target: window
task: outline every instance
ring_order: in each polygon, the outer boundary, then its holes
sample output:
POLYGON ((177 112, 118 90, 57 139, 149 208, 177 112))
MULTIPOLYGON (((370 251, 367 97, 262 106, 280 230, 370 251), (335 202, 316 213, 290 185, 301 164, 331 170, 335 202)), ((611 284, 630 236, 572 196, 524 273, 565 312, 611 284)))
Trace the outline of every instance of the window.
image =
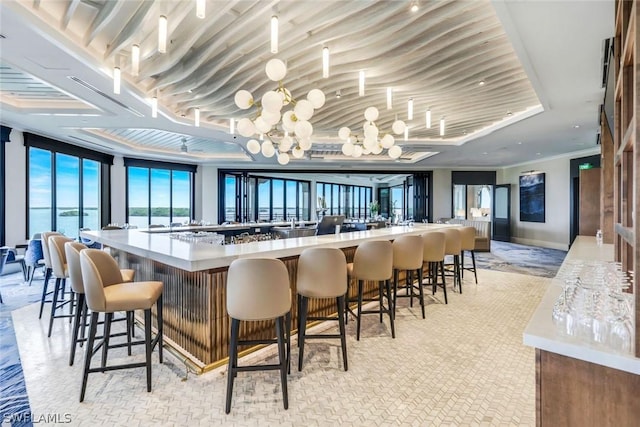
POLYGON ((193 219, 194 174, 196 170, 196 166, 136 159, 125 158, 125 164, 127 172, 127 223, 133 226, 146 227, 151 224, 169 226, 177 223, 182 224, 193 219))
MULTIPOLYGON (((361 218, 365 218, 370 216, 368 206, 372 199, 372 187, 367 187, 317 182, 316 186, 317 198, 324 198, 327 210, 326 214, 333 215, 345 215, 346 217, 361 218)), ((320 209, 319 204, 316 209, 320 209)))
POLYGON ((310 183, 306 181, 272 178, 252 175, 246 172, 242 173, 233 173, 221 171, 219 176, 222 183, 219 187, 220 193, 219 200, 220 204, 219 213, 219 218, 229 221, 247 222, 254 221, 281 221, 293 218, 300 220, 310 220, 310 183))
POLYGON ((404 215, 404 189, 402 185, 398 186, 391 187, 391 215, 395 218, 402 218, 404 215))
POLYGON ((28 210, 27 217, 27 238, 36 233, 55 230, 74 238, 77 237, 80 228, 98 229, 109 221, 109 212, 104 212, 105 200, 109 193, 109 168, 114 157, 25 132, 24 137, 27 148, 27 193, 28 210))

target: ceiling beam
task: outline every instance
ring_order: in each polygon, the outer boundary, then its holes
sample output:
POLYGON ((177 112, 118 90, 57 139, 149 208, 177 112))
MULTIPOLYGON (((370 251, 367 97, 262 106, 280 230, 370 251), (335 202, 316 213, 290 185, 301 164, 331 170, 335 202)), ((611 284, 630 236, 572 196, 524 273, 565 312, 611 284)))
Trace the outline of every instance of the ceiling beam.
POLYGON ((115 39, 110 42, 103 58, 108 59, 140 31, 141 25, 154 4, 154 1, 143 1, 140 5, 133 16, 125 25, 115 38, 115 39))
POLYGON ((89 45, 97 35, 113 18, 120 9, 124 2, 112 1, 107 1, 95 17, 85 33, 84 42, 85 47, 89 45))
POLYGON ((66 30, 69 23, 79 4, 80 4, 80 0, 71 0, 68 4, 67 8, 63 17, 61 24, 61 30, 66 30))

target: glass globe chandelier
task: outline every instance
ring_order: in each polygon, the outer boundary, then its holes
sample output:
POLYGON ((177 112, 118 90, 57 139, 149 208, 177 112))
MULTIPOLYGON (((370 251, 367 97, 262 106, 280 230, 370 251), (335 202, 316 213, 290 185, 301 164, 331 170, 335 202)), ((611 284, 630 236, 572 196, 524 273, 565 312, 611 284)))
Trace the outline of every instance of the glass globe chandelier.
POLYGON ((321 108, 325 102, 325 95, 320 89, 313 89, 308 93, 306 99, 296 100, 284 86, 282 81, 286 75, 287 70, 284 62, 278 59, 272 59, 267 62, 265 71, 269 79, 278 83, 277 89, 268 91, 257 102, 249 91, 241 90, 235 94, 235 102, 238 108, 245 110, 255 106, 257 110, 253 118, 241 118, 237 124, 237 130, 243 137, 251 137, 255 135, 261 135, 265 140, 261 143, 255 139, 250 139, 247 143, 247 148, 250 153, 255 154, 261 153, 266 157, 272 157, 277 154, 277 162, 285 166, 290 160, 290 154, 295 158, 302 158, 307 150, 312 146, 311 138, 313 131, 313 126, 309 121, 312 117, 315 110, 321 108), (281 112, 286 107, 290 107, 287 111, 281 112))
MULTIPOLYGON (((340 128, 338 135, 341 140, 345 141, 342 147, 342 151, 345 156, 349 156, 357 158, 363 155, 373 154, 377 155, 382 153, 385 148, 389 156, 393 159, 398 159, 402 153, 401 147, 395 144, 395 139, 391 133, 381 133, 374 121, 378 119, 379 113, 378 109, 374 107, 368 107, 364 113, 365 121, 363 127, 363 136, 362 140, 357 134, 353 134, 350 128, 346 127, 340 128)), ((392 132, 397 135, 402 134, 406 128, 406 124, 401 120, 396 120, 392 125, 392 132)))

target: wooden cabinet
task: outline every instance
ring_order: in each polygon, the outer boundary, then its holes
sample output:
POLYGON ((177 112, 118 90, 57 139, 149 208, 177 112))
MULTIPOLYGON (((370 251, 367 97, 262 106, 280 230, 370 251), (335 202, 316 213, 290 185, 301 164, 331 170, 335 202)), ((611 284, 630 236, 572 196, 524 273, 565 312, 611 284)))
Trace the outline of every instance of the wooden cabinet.
POLYGON ((635 347, 636 357, 640 357, 640 296, 639 288, 640 276, 637 269, 640 264, 640 228, 636 216, 640 202, 640 191, 638 171, 640 163, 640 149, 636 140, 640 123, 640 87, 638 62, 640 58, 637 27, 640 10, 636 0, 631 1, 617 0, 615 14, 616 18, 615 29, 614 61, 616 77, 615 87, 614 128, 614 153, 613 157, 614 175, 614 223, 615 236, 614 240, 616 260, 621 261, 625 270, 635 271, 633 288, 636 304, 636 328, 635 347))

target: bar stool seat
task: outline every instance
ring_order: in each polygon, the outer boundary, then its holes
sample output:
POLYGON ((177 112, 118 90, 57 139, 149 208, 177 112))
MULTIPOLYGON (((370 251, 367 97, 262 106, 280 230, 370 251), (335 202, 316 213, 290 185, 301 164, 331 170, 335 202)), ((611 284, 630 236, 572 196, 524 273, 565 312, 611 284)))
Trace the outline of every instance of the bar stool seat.
POLYGON ((445 233, 438 231, 431 231, 426 233, 422 234, 423 245, 423 263, 426 264, 428 270, 427 285, 432 285, 432 294, 435 295, 438 285, 443 289, 445 304, 448 304, 446 284, 444 272, 445 246, 445 233), (441 282, 438 281, 438 274, 440 272, 441 282))
POLYGON ((341 344, 344 371, 348 370, 345 327, 343 313, 345 309, 345 295, 347 291, 347 265, 345 256, 342 250, 334 248, 308 248, 301 253, 298 260, 297 289, 299 299, 298 310, 299 327, 298 332, 299 357, 298 370, 302 369, 305 339, 340 338, 341 344), (325 298, 335 298, 338 316, 333 317, 308 316, 308 303, 310 298, 320 299, 325 298), (306 333, 306 324, 308 320, 339 321, 339 334, 322 334, 310 335, 306 333))
POLYGON ((48 238, 54 235, 60 235, 62 234, 55 231, 49 232, 43 232, 40 236, 43 255, 43 259, 45 270, 43 286, 43 291, 40 304, 39 319, 42 317, 43 310, 45 303, 51 303, 54 301, 51 299, 47 299, 47 297, 53 294, 53 291, 49 291, 48 288, 49 281, 52 275, 52 268, 49 247, 48 238))
POLYGON ((66 279, 69 278, 69 274, 64 247, 66 242, 73 240, 63 235, 51 235, 48 239, 49 254, 52 272, 56 280, 53 295, 48 332, 48 337, 51 336, 54 320, 58 318, 67 318, 71 319, 73 316, 73 306, 75 297, 75 293, 71 290, 71 296, 67 299, 65 298, 66 290, 66 279), (58 310, 62 310, 69 304, 69 314, 58 314, 58 310))
POLYGON ((421 306, 422 318, 425 319, 425 312, 424 297, 422 285, 423 250, 424 244, 421 236, 400 236, 393 241, 393 278, 394 282, 393 313, 395 317, 398 297, 410 298, 410 306, 413 307, 413 299, 417 298, 421 306), (405 284, 406 294, 402 295, 398 295, 398 290, 399 272, 405 270, 405 284), (414 284, 414 273, 417 273, 418 279, 417 285, 414 284))
POLYGON ((80 398, 81 403, 84 399, 89 372, 90 373, 141 367, 146 367, 147 391, 151 392, 151 354, 156 345, 158 346, 159 362, 163 362, 163 348, 162 293, 163 283, 157 281, 135 282, 123 283, 122 275, 115 259, 105 251, 94 249, 85 249, 80 252, 80 263, 87 305, 92 312, 88 339, 80 398), (114 347, 109 345, 111 323, 114 311, 131 311, 140 309, 144 311, 144 321, 145 335, 144 340, 132 343, 123 344, 121 346, 141 344, 145 344, 145 362, 106 366, 108 349, 114 347), (99 313, 105 313, 103 338, 101 343, 94 347, 99 313), (152 340, 151 308, 155 303, 157 310, 157 336, 152 340), (102 351, 102 359, 101 366, 97 368, 91 368, 91 359, 100 347, 102 351))
POLYGON ((455 290, 457 284, 460 293, 462 293, 462 288, 460 268, 461 241, 462 241, 459 229, 457 228, 447 228, 443 230, 445 237, 445 255, 452 256, 453 260, 452 267, 453 267, 452 274, 454 280, 453 289, 455 290))
POLYGON ((478 283, 477 279, 477 275, 475 257, 475 241, 476 231, 475 227, 471 226, 466 226, 459 229, 461 237, 461 268, 462 278, 464 278, 464 270, 470 271, 474 273, 475 280, 475 284, 478 283), (464 268, 464 252, 466 251, 470 252, 471 257, 472 261, 472 267, 464 268))
MULTIPOLYGON (((72 337, 70 350, 69 365, 73 365, 75 358, 76 347, 85 341, 86 318, 88 313, 82 276, 80 258, 80 252, 89 248, 82 243, 75 241, 69 241, 65 243, 64 247, 71 286, 76 296, 76 303, 74 307, 74 320, 72 332, 72 337)), ((117 320, 126 320, 127 324, 126 332, 123 333, 111 334, 111 337, 126 336, 128 345, 128 354, 131 355, 131 339, 133 332, 133 311, 128 311, 124 319, 117 320)), ((122 274, 122 278, 123 282, 129 282, 133 280, 135 272, 132 270, 120 270, 122 274)))
POLYGON ((348 269, 351 273, 350 277, 356 279, 358 284, 358 305, 356 317, 357 325, 356 337, 359 341, 361 328, 361 319, 363 314, 379 314, 381 324, 384 312, 389 315, 392 338, 395 338, 395 328, 393 312, 393 299, 391 291, 390 279, 393 277, 393 248, 391 242, 379 240, 380 241, 367 241, 360 244, 356 250, 353 263, 348 269), (378 298, 364 299, 364 280, 378 282, 379 291, 378 298), (380 304, 378 310, 362 310, 362 302, 376 301, 380 304), (384 298, 387 298, 387 307, 384 306, 384 298))
POLYGON ((234 380, 238 372, 265 370, 280 370, 284 409, 288 409, 287 375, 289 363, 289 348, 291 297, 290 282, 287 268, 280 259, 246 258, 235 260, 230 264, 227 275, 227 296, 226 300, 227 312, 231 319, 231 333, 229 347, 229 361, 227 375, 227 385, 225 411, 228 415, 231 408, 234 380), (277 343, 279 359, 280 363, 244 366, 238 366, 238 345, 270 344, 277 343), (276 339, 265 339, 239 340, 240 321, 261 321, 263 320, 275 320, 276 339))

